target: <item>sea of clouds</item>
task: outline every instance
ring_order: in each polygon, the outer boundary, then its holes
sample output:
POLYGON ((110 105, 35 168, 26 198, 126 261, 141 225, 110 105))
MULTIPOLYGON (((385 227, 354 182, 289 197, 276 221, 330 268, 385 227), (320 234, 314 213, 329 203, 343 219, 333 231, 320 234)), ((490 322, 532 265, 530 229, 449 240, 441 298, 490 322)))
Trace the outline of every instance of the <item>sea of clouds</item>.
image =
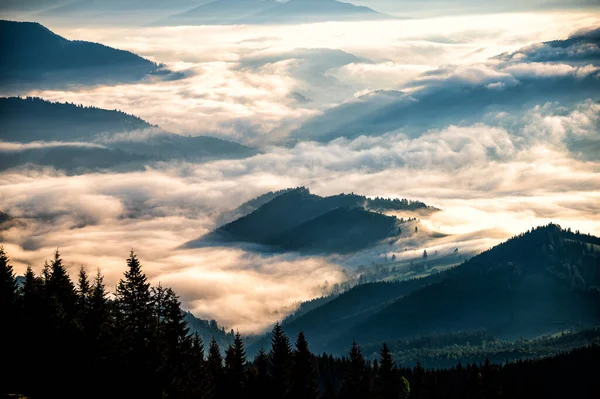
MULTIPOLYGON (((132 113, 167 130, 188 135, 211 135, 259 147, 262 153, 245 159, 214 161, 202 164, 175 162, 148 165, 145 171, 69 175, 53 169, 35 168, 8 170, 0 174, 0 208, 19 220, 2 234, 2 242, 20 274, 29 263, 37 272, 59 247, 73 276, 82 264, 92 273, 98 266, 105 275, 109 289, 113 289, 125 269, 125 259, 132 247, 137 252, 151 281, 175 288, 186 309, 244 332, 259 332, 294 309, 295 303, 323 294, 323 285, 343 281, 352 268, 404 249, 404 242, 390 248, 379 247, 351 256, 301 256, 293 254, 262 254, 233 247, 185 249, 181 245, 217 228, 223 214, 267 191, 304 185, 319 196, 353 192, 365 195, 417 199, 443 210, 421 221, 422 228, 447 234, 446 238, 423 238, 409 249, 418 256, 424 249, 446 251, 458 247, 471 254, 542 223, 554 222, 585 232, 600 235, 600 104, 589 89, 599 78, 597 47, 583 46, 565 55, 540 43, 567 37, 600 24, 600 15, 592 12, 531 13, 441 17, 400 21, 335 23, 285 26, 234 26, 147 28, 51 28, 67 38, 94 41, 132 51, 183 73, 182 79, 117 85, 1 93, 39 96, 49 100, 73 102, 132 113), (473 89, 489 91, 504 107, 485 107, 472 97, 473 89), (402 112, 434 115, 426 120, 397 122, 402 112), (536 89, 525 93, 527 98, 513 97, 511 90, 525 84, 536 89)), ((20 147, 13 143, 0 143, 0 150, 18 151, 20 147)), ((21 144, 23 148, 57 145, 57 142, 21 144)))

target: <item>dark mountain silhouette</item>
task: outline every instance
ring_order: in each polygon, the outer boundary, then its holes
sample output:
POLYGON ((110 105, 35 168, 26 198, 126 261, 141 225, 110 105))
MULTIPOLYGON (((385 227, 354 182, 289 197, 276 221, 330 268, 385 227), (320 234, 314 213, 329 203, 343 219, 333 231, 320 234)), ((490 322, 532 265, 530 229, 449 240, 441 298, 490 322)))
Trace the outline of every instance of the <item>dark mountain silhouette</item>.
MULTIPOLYGON (((130 139, 126 136, 113 142, 108 138, 107 145, 124 150, 131 153, 142 155, 158 160, 169 160, 174 159, 192 161, 206 161, 218 159, 239 159, 254 155, 259 152, 255 149, 244 145, 210 136, 186 136, 165 132, 159 132, 142 139, 130 139)), ((98 140, 102 143, 102 138, 98 140)))
POLYGON ((600 238, 571 232, 556 225, 547 225, 515 237, 449 270, 423 278, 396 283, 374 283, 356 287, 321 306, 291 321, 285 328, 291 332, 302 330, 318 350, 340 350, 336 343, 355 338, 361 342, 373 344, 405 338, 432 334, 476 330, 488 331, 501 338, 535 337, 572 328, 578 329, 598 325, 600 316, 600 238))
POLYGON ((0 140, 24 143, 34 141, 70 141, 85 140, 99 133, 106 133, 123 132, 147 128, 152 126, 147 122, 135 116, 115 110, 107 110, 94 107, 88 107, 67 103, 51 102, 38 98, 31 98, 10 97, 0 99, 0 140))
POLYGON ((108 110, 65 103, 49 102, 39 98, 0 98, 0 141, 24 143, 41 142, 36 144, 19 148, 0 148, 2 155, 0 166, 2 170, 28 164, 50 166, 73 173, 104 169, 117 170, 137 170, 143 168, 146 164, 157 161, 180 160, 192 162, 202 162, 218 159, 238 159, 254 155, 258 150, 239 144, 209 136, 184 136, 163 131, 139 118, 116 110, 108 110))
POLYGON ((311 219, 287 231, 272 240, 274 245, 289 250, 295 250, 299 251, 304 249, 315 252, 334 252, 338 253, 353 252, 361 250, 396 235, 398 228, 398 224, 396 218, 373 212, 368 211, 362 208, 346 206, 334 209, 324 214, 311 219))
POLYGON ((312 194, 307 188, 299 187, 277 196, 251 213, 221 227, 207 236, 187 244, 190 248, 211 240, 225 242, 243 242, 270 246, 288 250, 328 252, 345 252, 359 250, 397 234, 399 221, 394 217, 378 214, 370 210, 372 204, 378 211, 403 209, 410 210, 436 210, 420 202, 401 200, 370 199, 354 194, 343 194, 327 197, 322 197, 312 194))
POLYGON ((283 189, 281 190, 273 191, 263 194, 244 203, 239 206, 233 210, 224 213, 220 215, 218 224, 226 224, 244 216, 245 216, 259 208, 261 206, 279 196, 294 189, 283 189))
POLYGON ((597 247, 600 243, 600 237, 571 233, 555 225, 548 225, 523 234, 493 248, 446 272, 444 280, 428 286, 395 302, 347 332, 344 336, 352 336, 365 342, 380 341, 388 338, 412 336, 440 332, 479 329, 483 328, 502 338, 513 339, 521 337, 533 337, 574 327, 588 327, 597 325, 600 320, 600 254, 597 247))
POLYGON ((233 24, 240 20, 253 14, 273 7, 277 7, 279 3, 274 0, 218 0, 205 4, 201 5, 186 11, 169 17, 158 22, 159 25, 218 25, 233 24))
POLYGON ((149 74, 160 73, 160 66, 133 53, 108 47, 100 44, 82 41, 70 41, 54 33, 38 23, 28 22, 0 21, 0 84, 5 85, 11 83, 29 84, 33 85, 90 84, 133 81, 138 80, 149 74))
MULTIPOLYGON (((320 306, 284 321, 283 326, 290 335, 303 331, 315 351, 332 351, 338 354, 342 349, 337 343, 355 339, 374 347, 386 341, 391 342, 414 337, 470 331, 486 331, 500 338, 513 340, 522 337, 532 338, 573 328, 578 329, 596 326, 600 320, 600 238, 564 230, 556 225, 547 225, 515 237, 451 269, 422 278, 396 282, 380 282, 359 285, 327 301, 320 306)), ((264 339, 257 339, 251 348, 256 349, 265 344, 264 339)))
POLYGON ((306 23, 336 21, 357 21, 372 20, 391 19, 391 17, 380 13, 368 7, 354 5, 349 3, 332 0, 289 0, 289 1, 253 14, 241 20, 241 23, 255 24, 270 23, 278 24, 285 23, 306 23))

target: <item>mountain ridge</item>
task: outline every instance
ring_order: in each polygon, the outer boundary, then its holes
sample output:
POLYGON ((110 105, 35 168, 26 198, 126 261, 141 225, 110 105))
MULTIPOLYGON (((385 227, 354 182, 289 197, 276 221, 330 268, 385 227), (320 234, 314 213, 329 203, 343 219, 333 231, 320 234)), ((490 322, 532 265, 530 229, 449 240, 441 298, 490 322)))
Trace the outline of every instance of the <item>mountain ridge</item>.
POLYGON ((91 84, 136 81, 150 74, 168 74, 162 66, 128 51, 116 49, 97 43, 76 40, 72 41, 60 36, 38 22, 23 22, 0 20, 0 85, 19 84, 35 85, 38 89, 40 85, 91 84))
POLYGON ((353 194, 341 194, 327 197, 323 197, 313 194, 305 187, 299 187, 281 193, 247 214, 218 228, 208 235, 188 243, 186 247, 190 248, 207 242, 236 243, 249 243, 287 250, 306 252, 333 252, 338 253, 351 252, 371 246, 400 234, 402 224, 405 219, 382 214, 382 210, 423 210, 434 213, 437 209, 418 201, 398 200, 371 199, 353 194), (370 209, 370 204, 377 210, 370 209))

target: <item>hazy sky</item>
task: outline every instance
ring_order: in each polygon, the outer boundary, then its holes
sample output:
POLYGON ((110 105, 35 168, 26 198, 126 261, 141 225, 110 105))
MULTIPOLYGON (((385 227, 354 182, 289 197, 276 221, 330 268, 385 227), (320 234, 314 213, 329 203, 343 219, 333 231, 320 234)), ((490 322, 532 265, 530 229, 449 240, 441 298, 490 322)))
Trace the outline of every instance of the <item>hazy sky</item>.
POLYGON ((470 104, 468 88, 477 87, 502 91, 526 81, 545 89, 561 79, 598 79, 598 66, 588 62, 531 62, 546 49, 536 43, 565 38, 576 31, 600 26, 600 14, 592 11, 574 11, 452 16, 388 22, 323 23, 306 26, 235 26, 148 28, 50 28, 70 39, 89 40, 132 51, 185 73, 184 80, 4 93, 27 95, 127 111, 173 132, 196 135, 209 134, 260 147, 264 153, 244 160, 217 161, 206 164, 166 163, 132 173, 98 173, 70 177, 54 170, 13 170, 0 174, 0 208, 26 221, 4 233, 5 247, 20 274, 29 262, 37 271, 59 246, 72 273, 83 263, 90 271, 100 266, 111 290, 122 274, 129 249, 135 248, 152 282, 173 287, 181 296, 186 308, 244 332, 258 332, 292 310, 295 302, 320 295, 322 283, 343 281, 343 267, 372 261, 405 247, 402 242, 391 248, 376 248, 351 257, 264 256, 232 248, 179 249, 182 244, 215 228, 221 214, 266 191, 302 185, 323 196, 347 191, 373 196, 405 197, 420 200, 444 210, 422 222, 424 226, 453 236, 410 248, 415 253, 437 248, 444 251, 457 246, 466 251, 486 249, 505 238, 550 221, 600 236, 600 158, 588 149, 600 142, 598 98, 583 90, 568 97, 532 98, 516 107, 476 113, 469 108, 447 115, 436 124, 374 132, 357 118, 359 135, 322 142, 302 141, 293 145, 279 146, 291 134, 311 136, 320 124, 303 131, 302 126, 312 118, 323 118, 328 128, 346 121, 343 111, 357 102, 366 108, 394 102, 401 93, 432 93, 464 93, 464 104, 470 104))

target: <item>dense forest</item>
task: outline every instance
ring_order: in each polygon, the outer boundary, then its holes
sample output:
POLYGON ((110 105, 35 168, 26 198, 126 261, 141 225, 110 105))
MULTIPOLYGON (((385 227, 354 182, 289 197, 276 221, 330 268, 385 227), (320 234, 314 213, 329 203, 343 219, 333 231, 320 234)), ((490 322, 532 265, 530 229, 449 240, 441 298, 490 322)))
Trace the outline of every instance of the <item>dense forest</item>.
MULTIPOLYGON (((237 332, 232 343, 223 349, 215 339, 205 344, 198 334, 190 334, 178 297, 172 289, 149 284, 136 255, 132 252, 127 260, 127 268, 113 296, 107 292, 100 271, 91 280, 81 267, 76 284, 71 280, 58 251, 37 277, 29 266, 22 282, 18 285, 8 255, 0 248, 0 316, 4 322, 2 351, 5 364, 0 390, 5 396, 17 394, 33 398, 107 398, 253 398, 257 397, 274 398, 470 398, 595 397, 600 390, 600 381, 594 376, 600 352, 600 346, 592 345, 553 357, 502 364, 482 363, 459 364, 447 369, 425 369, 418 360, 414 367, 396 364, 389 347, 384 343, 376 360, 367 360, 357 342, 351 344, 348 355, 338 358, 326 354, 316 355, 311 352, 304 334, 300 332, 293 347, 280 324, 276 324, 271 334, 269 352, 261 349, 252 360, 246 353, 242 337, 237 332)), ((448 338, 422 339, 420 345, 425 346, 448 338)))

